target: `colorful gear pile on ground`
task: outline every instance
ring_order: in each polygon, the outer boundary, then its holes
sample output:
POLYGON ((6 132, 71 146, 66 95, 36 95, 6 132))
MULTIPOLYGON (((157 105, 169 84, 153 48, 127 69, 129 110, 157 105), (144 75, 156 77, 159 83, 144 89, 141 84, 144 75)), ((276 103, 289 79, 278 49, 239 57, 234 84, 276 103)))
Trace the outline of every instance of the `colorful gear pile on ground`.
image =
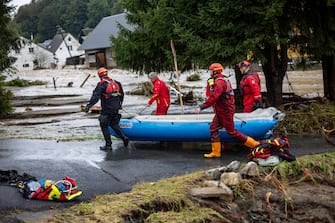
POLYGON ((67 176, 63 179, 58 181, 54 181, 49 179, 44 178, 37 181, 37 180, 20 181, 18 184, 20 191, 23 195, 23 197, 30 199, 45 200, 70 201, 81 195, 82 195, 83 191, 77 190, 76 180, 67 176))

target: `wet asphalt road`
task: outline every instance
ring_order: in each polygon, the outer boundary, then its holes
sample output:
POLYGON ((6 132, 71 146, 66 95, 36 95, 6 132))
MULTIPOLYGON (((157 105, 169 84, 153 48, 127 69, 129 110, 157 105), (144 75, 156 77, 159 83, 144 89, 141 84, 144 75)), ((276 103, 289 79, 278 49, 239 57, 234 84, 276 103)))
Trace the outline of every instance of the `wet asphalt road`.
MULTIPOLYGON (((62 202, 31 200, 23 198, 17 187, 0 186, 0 212, 15 210, 36 211, 47 210, 51 208, 62 208, 79 202, 86 201, 99 194, 112 193, 128 192, 135 183, 155 181, 160 179, 189 173, 199 170, 204 170, 229 164, 233 160, 247 162, 247 151, 236 144, 232 145, 232 150, 223 152, 221 159, 204 159, 201 155, 209 150, 209 143, 170 143, 166 145, 150 142, 132 142, 125 149, 120 141, 113 141, 113 151, 99 151, 100 141, 88 141, 60 142, 49 140, 3 139, 0 142, 0 170, 17 170, 19 174, 27 173, 40 179, 45 178, 57 181, 66 176, 72 177, 77 181, 78 189, 83 190, 83 195, 71 202, 62 202)), ((319 137, 289 137, 291 145, 290 150, 294 155, 298 156, 323 152, 335 151, 335 147, 328 144, 319 137)))

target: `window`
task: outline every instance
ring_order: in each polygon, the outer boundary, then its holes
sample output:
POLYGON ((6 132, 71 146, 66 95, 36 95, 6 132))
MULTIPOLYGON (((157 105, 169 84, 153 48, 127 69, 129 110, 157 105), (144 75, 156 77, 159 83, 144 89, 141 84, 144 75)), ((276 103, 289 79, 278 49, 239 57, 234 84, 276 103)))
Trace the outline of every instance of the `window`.
POLYGON ((90 54, 88 58, 89 63, 95 63, 96 62, 96 58, 95 54, 90 54))
POLYGON ((20 50, 19 49, 15 49, 15 53, 18 54, 20 54, 20 50))
POLYGON ((33 47, 29 47, 29 53, 33 53, 34 52, 34 48, 33 47))
POLYGON ((68 50, 71 51, 72 51, 72 45, 70 45, 69 47, 68 45, 68 50))

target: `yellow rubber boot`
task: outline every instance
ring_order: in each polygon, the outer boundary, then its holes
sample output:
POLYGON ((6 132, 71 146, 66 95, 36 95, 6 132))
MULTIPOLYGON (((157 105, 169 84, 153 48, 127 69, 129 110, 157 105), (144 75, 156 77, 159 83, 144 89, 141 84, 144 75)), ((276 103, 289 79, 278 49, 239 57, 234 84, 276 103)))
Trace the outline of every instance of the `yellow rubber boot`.
POLYGON ((214 142, 210 145, 212 145, 212 152, 208 154, 204 154, 205 159, 206 158, 210 158, 221 157, 221 142, 214 142))
POLYGON ((255 140, 251 137, 247 137, 247 139, 245 143, 243 144, 246 146, 252 149, 259 145, 261 143, 255 140))

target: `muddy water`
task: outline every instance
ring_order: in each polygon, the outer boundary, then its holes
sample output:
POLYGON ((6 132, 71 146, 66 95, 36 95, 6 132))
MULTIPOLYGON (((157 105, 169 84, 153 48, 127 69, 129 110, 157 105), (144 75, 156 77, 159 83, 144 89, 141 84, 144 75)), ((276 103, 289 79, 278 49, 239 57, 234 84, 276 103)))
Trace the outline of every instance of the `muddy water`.
MULTIPOLYGON (((24 88, 11 88, 11 90, 18 99, 14 101, 15 109, 15 114, 19 114, 15 118, 0 120, 0 138, 20 138, 39 139, 62 140, 82 140, 95 139, 102 140, 96 113, 87 114, 81 111, 80 105, 85 105, 89 98, 96 83, 96 77, 92 76, 82 88, 78 86, 86 77, 87 73, 92 73, 92 70, 77 70, 65 69, 63 70, 53 70, 49 72, 43 71, 43 75, 38 71, 32 71, 19 74, 21 79, 34 80, 40 80, 48 83, 44 86, 35 86, 24 88), (51 81, 53 77, 57 77, 57 88, 54 88, 51 81), (71 87, 65 87, 69 81, 76 83, 71 87), (35 97, 42 97, 40 96, 44 96, 43 100, 35 97), (28 113, 34 113, 34 116, 28 113)), ((284 92, 288 92, 292 90, 298 95, 313 94, 321 95, 322 91, 322 70, 312 70, 310 71, 289 71, 287 76, 284 80, 283 88, 284 92)), ((147 96, 136 96, 126 94, 122 111, 121 112, 126 115, 134 113, 151 114, 155 109, 155 104, 148 108, 146 105, 148 98, 147 96)), ((124 91, 128 92, 138 87, 143 81, 147 81, 147 77, 140 77, 137 75, 118 70, 112 70, 110 73, 114 78, 124 83, 124 91)), ((195 94, 204 96, 204 81, 209 72, 204 72, 202 80, 195 82, 191 82, 185 81, 186 77, 181 75, 181 83, 185 92, 192 90, 195 94)), ((178 105, 172 104, 168 113, 180 114, 183 110, 186 113, 193 113, 195 109, 196 105, 185 105, 183 109, 178 105)), ((265 82, 264 77, 260 71, 263 91, 265 88, 265 82)), ((162 75, 162 79, 168 79, 169 75, 162 75)), ((177 100, 177 95, 173 95, 172 101, 177 100)), ((212 112, 209 108, 206 112, 212 112)))

